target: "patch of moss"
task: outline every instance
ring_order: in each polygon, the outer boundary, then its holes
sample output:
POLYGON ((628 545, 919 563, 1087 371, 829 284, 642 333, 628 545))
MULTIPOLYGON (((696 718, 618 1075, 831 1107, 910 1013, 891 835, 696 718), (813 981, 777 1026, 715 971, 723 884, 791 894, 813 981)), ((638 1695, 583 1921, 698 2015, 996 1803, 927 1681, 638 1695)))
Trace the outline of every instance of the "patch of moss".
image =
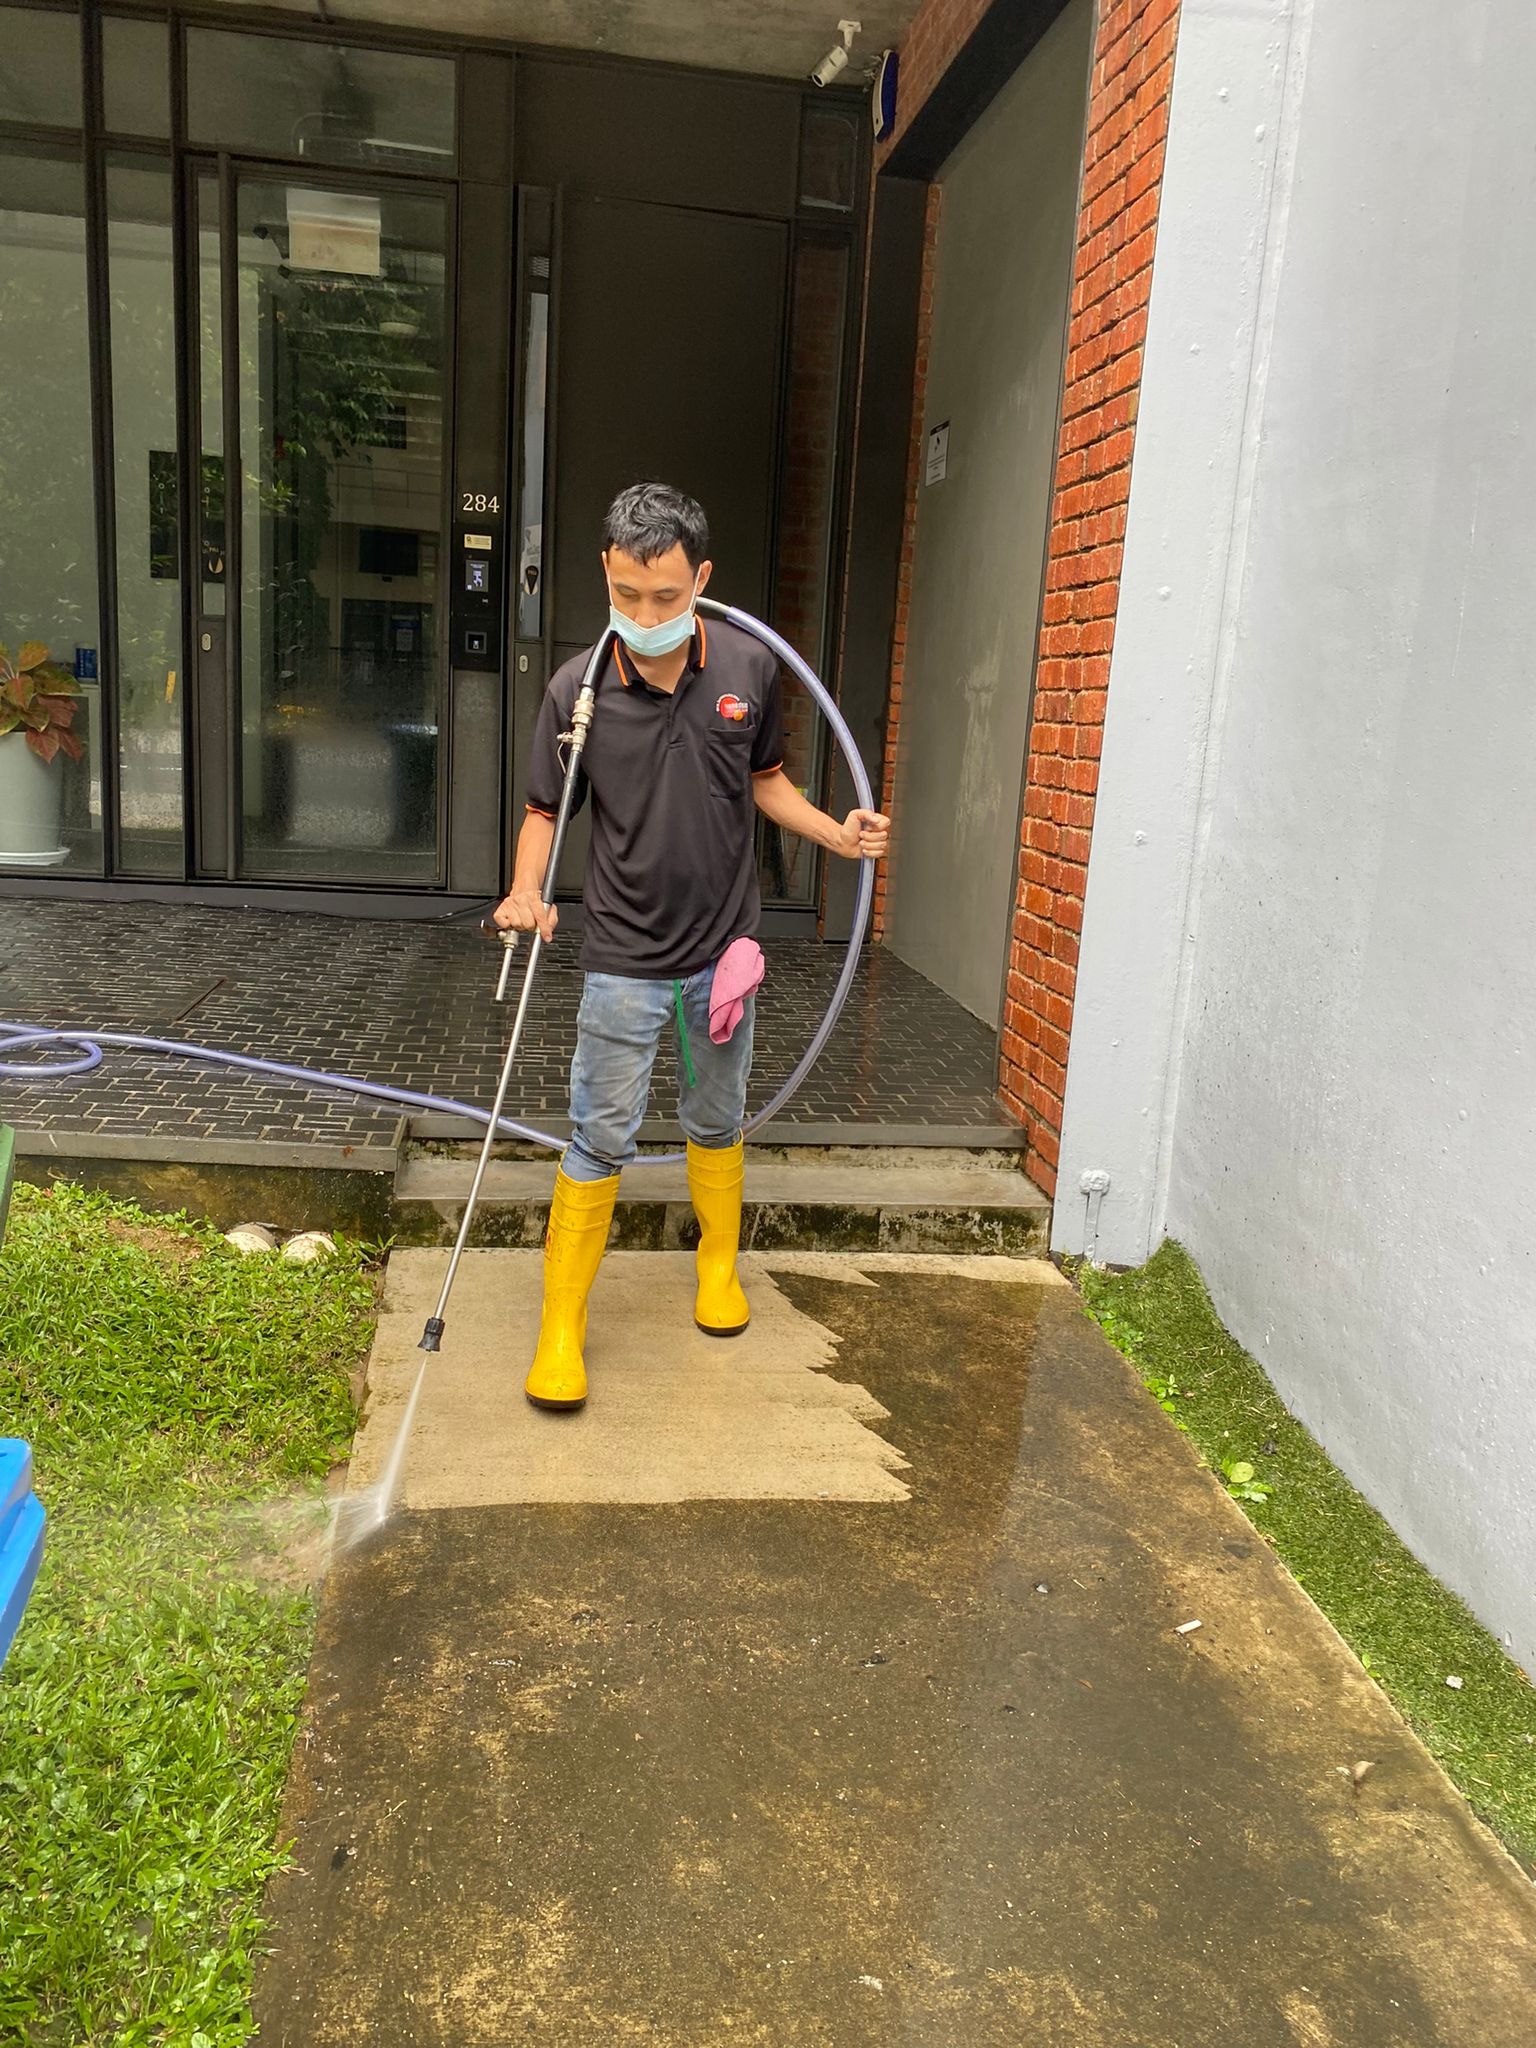
POLYGON ((1536 1689, 1462 1602, 1420 1563, 1288 1410, 1262 1370, 1220 1323, 1194 1262, 1170 1241, 1142 1269, 1114 1275, 1082 1265, 1073 1272, 1086 1308, 1219 1472, 1231 1459, 1247 1460, 1273 1492, 1267 1501, 1240 1504, 1477 1812, 1527 1870, 1536 1877, 1536 1689))

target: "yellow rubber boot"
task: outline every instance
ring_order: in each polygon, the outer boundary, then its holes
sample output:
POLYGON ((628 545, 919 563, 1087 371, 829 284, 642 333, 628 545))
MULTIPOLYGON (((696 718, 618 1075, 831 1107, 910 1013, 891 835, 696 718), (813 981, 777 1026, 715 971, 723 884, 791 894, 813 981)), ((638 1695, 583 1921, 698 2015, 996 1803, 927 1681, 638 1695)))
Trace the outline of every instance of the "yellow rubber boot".
POLYGON ((557 1174, 544 1253, 544 1287, 541 1326, 536 1353, 524 1390, 533 1404, 553 1410, 574 1410, 583 1405, 588 1394, 583 1352, 586 1334, 588 1296, 607 1244, 619 1182, 617 1173, 595 1182, 571 1180, 561 1169, 557 1174))
POLYGON ((702 1232, 696 1258, 697 1286, 695 1317, 698 1328, 713 1336, 734 1336, 747 1328, 751 1313, 735 1269, 739 1244, 744 1174, 744 1148, 741 1138, 726 1149, 709 1149, 688 1143, 688 1177, 690 1196, 702 1232))

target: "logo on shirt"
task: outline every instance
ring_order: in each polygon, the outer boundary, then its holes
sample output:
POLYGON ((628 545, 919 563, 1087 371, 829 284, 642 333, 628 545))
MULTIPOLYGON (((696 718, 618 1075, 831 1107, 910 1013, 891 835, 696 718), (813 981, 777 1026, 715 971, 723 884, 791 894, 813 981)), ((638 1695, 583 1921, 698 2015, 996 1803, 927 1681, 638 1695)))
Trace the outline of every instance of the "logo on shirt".
POLYGON ((738 697, 728 693, 717 699, 717 711, 721 717, 735 723, 743 723, 749 714, 750 706, 738 697))

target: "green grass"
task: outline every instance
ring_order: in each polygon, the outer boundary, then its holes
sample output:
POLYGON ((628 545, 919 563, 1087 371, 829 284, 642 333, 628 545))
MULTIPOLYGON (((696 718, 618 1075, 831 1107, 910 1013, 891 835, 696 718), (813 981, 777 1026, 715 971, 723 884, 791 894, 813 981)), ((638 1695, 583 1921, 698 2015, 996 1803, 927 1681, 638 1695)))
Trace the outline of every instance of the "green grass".
POLYGON ((63 1185, 16 1189, 0 1262, 0 1432, 29 1438, 49 1522, 45 1565, 0 1682, 0 2041, 36 2048, 62 2043, 225 2048, 250 2038, 249 1997, 266 1880, 281 1861, 277 1819, 312 1634, 312 1602, 285 1558, 295 1538, 320 1527, 320 1478, 345 1450, 354 1416, 349 1383, 372 1329, 373 1287, 360 1247, 313 1266, 236 1255, 212 1230, 63 1185))
POLYGON ((1262 1371, 1219 1322, 1193 1261, 1169 1242, 1140 1270, 1111 1276, 1083 1265, 1074 1274, 1088 1310, 1218 1472, 1236 1460, 1248 1461, 1272 1492, 1268 1501, 1240 1503, 1478 1813, 1532 1875, 1536 1875, 1536 1690, 1471 1612, 1414 1557, 1284 1405, 1262 1371), (1459 1691, 1446 1686, 1449 1675, 1464 1680, 1459 1691))

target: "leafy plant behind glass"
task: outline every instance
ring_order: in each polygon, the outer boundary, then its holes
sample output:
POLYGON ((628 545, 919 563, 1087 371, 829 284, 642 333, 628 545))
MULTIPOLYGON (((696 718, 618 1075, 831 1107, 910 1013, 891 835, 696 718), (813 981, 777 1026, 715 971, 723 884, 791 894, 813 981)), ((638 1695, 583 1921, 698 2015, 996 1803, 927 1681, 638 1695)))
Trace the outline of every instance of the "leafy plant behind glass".
POLYGON ((83 747, 71 729, 80 692, 74 679, 64 667, 50 660, 47 646, 39 641, 23 644, 13 663, 9 650, 0 645, 0 738, 21 731, 29 748, 44 762, 52 762, 61 750, 76 763, 83 758, 83 747))
POLYGON ((364 278, 287 271, 265 280, 274 340, 274 434, 265 481, 265 501, 275 529, 270 588, 276 679, 314 704, 330 682, 330 608, 313 581, 331 532, 336 465, 367 450, 402 446, 402 415, 411 397, 436 397, 441 360, 440 337, 436 331, 437 295, 396 277, 364 278))

